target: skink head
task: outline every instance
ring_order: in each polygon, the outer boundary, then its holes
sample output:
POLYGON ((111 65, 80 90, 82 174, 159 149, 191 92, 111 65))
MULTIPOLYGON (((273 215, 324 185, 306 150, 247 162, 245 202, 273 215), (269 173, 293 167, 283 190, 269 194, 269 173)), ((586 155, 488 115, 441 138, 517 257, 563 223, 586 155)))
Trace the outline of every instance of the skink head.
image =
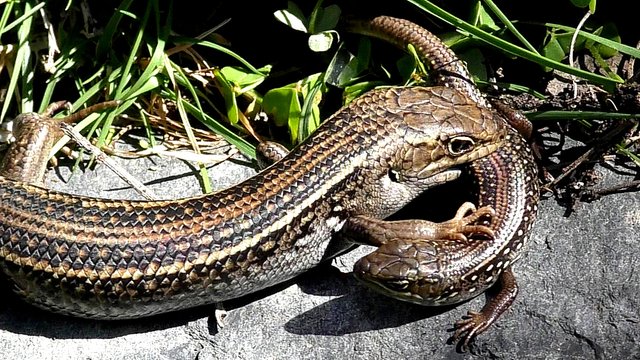
POLYGON ((415 87, 396 92, 397 107, 403 119, 403 124, 399 128, 405 142, 395 157, 393 167, 400 177, 413 182, 419 182, 443 171, 485 156, 497 149, 504 140, 507 128, 504 119, 490 108, 482 107, 463 93, 451 88, 441 86, 426 88, 415 87))
POLYGON ((450 274, 444 274, 443 269, 448 261, 442 255, 447 251, 442 251, 441 246, 450 242, 444 241, 438 242, 394 239, 381 246, 374 252, 358 260, 354 266, 354 275, 362 282, 380 292, 394 298, 422 305, 441 305, 457 303, 477 294, 460 294, 456 289, 454 276, 450 274))

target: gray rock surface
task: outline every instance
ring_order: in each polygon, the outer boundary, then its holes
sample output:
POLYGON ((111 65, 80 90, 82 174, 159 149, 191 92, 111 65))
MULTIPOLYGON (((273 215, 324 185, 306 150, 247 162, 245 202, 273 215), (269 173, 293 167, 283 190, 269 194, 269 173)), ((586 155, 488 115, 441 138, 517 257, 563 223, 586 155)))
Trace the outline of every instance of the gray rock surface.
MULTIPOLYGON (((516 303, 489 331, 479 337, 468 353, 462 354, 445 342, 450 335, 446 330, 468 310, 481 308, 484 298, 480 297, 456 307, 428 308, 402 303, 379 295, 358 284, 348 273, 355 260, 372 249, 360 248, 291 282, 250 297, 224 304, 229 311, 223 329, 217 330, 211 306, 144 319, 122 322, 89 321, 50 314, 30 307, 9 291, 11 284, 2 281, 4 299, 0 305, 0 353, 2 358, 47 359, 376 359, 389 358, 461 359, 482 358, 523 359, 640 359, 640 197, 637 192, 608 196, 596 202, 578 204, 575 213, 567 217, 553 199, 543 201, 528 253, 515 267, 521 291, 516 303)), ((167 198, 176 198, 198 193, 199 185, 192 175, 193 169, 178 161, 154 158, 127 163, 133 174, 151 183, 153 190, 167 198)), ((69 192, 116 198, 137 196, 102 166, 95 172, 77 173, 66 183, 59 181, 59 174, 49 174, 49 186, 69 192)), ((251 175, 253 170, 235 163, 210 169, 214 183, 223 188, 251 175)), ((618 183, 622 178, 601 168, 606 183, 618 183)), ((66 170, 61 173, 63 179, 70 177, 66 170)))

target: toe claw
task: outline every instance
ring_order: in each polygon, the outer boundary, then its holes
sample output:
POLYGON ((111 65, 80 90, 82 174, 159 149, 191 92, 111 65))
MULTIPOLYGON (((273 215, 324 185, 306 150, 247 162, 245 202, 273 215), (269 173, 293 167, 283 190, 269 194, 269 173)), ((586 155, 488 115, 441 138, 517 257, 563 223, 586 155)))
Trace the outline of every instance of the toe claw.
POLYGON ((483 220, 481 224, 476 223, 481 219, 489 217, 490 218, 495 217, 495 209, 489 206, 485 206, 477 209, 471 203, 465 203, 458 211, 455 217, 449 222, 451 229, 448 235, 449 239, 468 245, 473 240, 477 240, 476 237, 470 237, 473 233, 481 236, 480 241, 485 237, 488 239, 492 239, 495 237, 495 233, 492 228, 487 225, 491 223, 491 219, 483 220))
POLYGON ((452 337, 453 342, 458 342, 460 345, 462 350, 465 351, 468 349, 469 345, 475 338, 479 334, 484 331, 487 325, 483 315, 480 312, 470 311, 465 315, 461 319, 454 324, 454 333, 452 337))

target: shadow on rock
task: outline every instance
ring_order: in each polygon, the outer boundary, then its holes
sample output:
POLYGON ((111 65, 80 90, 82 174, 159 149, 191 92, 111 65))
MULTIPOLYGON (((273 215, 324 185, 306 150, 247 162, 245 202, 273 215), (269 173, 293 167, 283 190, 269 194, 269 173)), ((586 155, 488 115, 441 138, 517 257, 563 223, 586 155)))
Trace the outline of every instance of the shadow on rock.
MULTIPOLYGON (((142 333, 176 327, 212 314, 214 306, 207 306, 145 318, 128 320, 105 321, 77 318, 53 313, 42 310, 24 302, 19 296, 7 291, 0 309, 0 328, 13 333, 34 336, 42 336, 54 339, 74 339, 111 338, 138 333, 142 333)), ((2 288, 9 289, 11 285, 2 280, 2 288)))
POLYGON ((337 336, 387 328, 393 328, 444 313, 450 310, 455 306, 439 307, 427 307, 399 301, 386 297, 366 288, 361 285, 350 287, 351 291, 344 296, 331 300, 295 317, 285 324, 285 329, 291 333, 301 335, 311 334, 337 336))
MULTIPOLYGON (((0 305, 0 328, 14 333, 35 336, 43 336, 48 338, 69 339, 113 338, 126 335, 160 330, 182 326, 191 322, 208 316, 208 323, 209 333, 214 336, 217 332, 217 328, 215 316, 216 305, 212 304, 174 312, 137 319, 110 321, 78 318, 54 313, 40 309, 25 302, 19 296, 8 290, 13 288, 13 284, 4 277, 0 275, 0 289, 5 289, 4 301, 0 305)), ((280 291, 296 282, 300 283, 310 293, 333 295, 344 293, 344 282, 338 279, 349 279, 346 281, 356 283, 350 274, 343 274, 337 269, 327 264, 302 276, 240 298, 224 301, 224 309, 230 310, 244 306, 280 291)))
POLYGON ((343 273, 336 267, 329 263, 325 263, 315 268, 300 276, 296 283, 302 292, 309 295, 326 296, 339 296, 347 294, 350 288, 357 286, 361 286, 356 280, 351 273, 343 273))
MULTIPOLYGON (((54 339, 72 339, 113 338, 126 335, 162 330, 185 325, 190 322, 203 318, 208 317, 208 327, 211 336, 218 332, 215 317, 216 304, 214 304, 136 319, 118 320, 113 321, 79 318, 54 313, 40 309, 25 302, 17 295, 7 290, 3 301, 0 305, 0 328, 13 333, 34 336, 42 336, 54 339)), ((277 286, 224 303, 224 308, 228 310, 244 306, 281 290, 286 286, 290 286, 292 282, 286 282, 277 286)), ((14 286, 0 275, 0 289, 10 289, 14 286)))

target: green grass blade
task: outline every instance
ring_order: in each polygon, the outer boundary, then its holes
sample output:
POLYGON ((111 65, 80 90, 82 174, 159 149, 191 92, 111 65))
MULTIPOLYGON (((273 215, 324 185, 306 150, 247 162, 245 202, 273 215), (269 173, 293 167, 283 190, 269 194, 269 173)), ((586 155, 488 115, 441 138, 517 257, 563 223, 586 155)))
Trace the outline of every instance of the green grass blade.
POLYGON ((109 20, 109 21, 105 27, 102 36, 101 35, 96 48, 96 53, 98 58, 103 58, 112 45, 114 37, 118 29, 118 26, 125 14, 127 9, 130 7, 134 0, 124 0, 120 5, 115 11, 109 20))
POLYGON ((267 75, 262 72, 256 68, 236 53, 225 47, 209 41, 197 40, 189 38, 191 39, 185 39, 178 41, 183 42, 190 43, 194 45, 198 45, 210 48, 221 52, 225 54, 230 56, 238 61, 243 65, 253 72, 260 75, 267 75))
MULTIPOLYGON (((145 69, 136 82, 131 87, 123 97, 124 98, 130 98, 134 93, 139 92, 139 88, 143 87, 149 80, 160 72, 164 65, 164 60, 165 56, 164 52, 170 27, 170 15, 168 21, 169 24, 165 25, 159 35, 156 37, 157 41, 154 48, 150 49, 151 57, 148 62, 145 69)), ((158 22, 160 14, 156 12, 155 18, 158 22)), ((155 4, 157 10, 157 1, 152 2, 155 4)), ((155 28, 159 28, 158 23, 155 28)))
POLYGON ((615 113, 607 112, 585 111, 538 111, 540 112, 526 113, 527 117, 531 120, 540 121, 552 121, 572 119, 589 120, 607 119, 618 120, 623 120, 627 119, 631 120, 636 119, 640 119, 640 114, 628 113, 615 113))
POLYGON ((528 50, 539 55, 539 53, 535 47, 519 32, 515 26, 506 16, 492 0, 483 0, 487 6, 495 15, 506 27, 528 50))
MULTIPOLYGON (((28 18, 32 16, 42 8, 46 5, 46 2, 42 2, 36 5, 28 11, 24 12, 24 14, 9 24, 5 26, 2 27, 0 31, 0 35, 1 35, 9 31, 15 27, 19 25, 28 18)), ((4 18, 4 13, 3 16, 4 18)))
POLYGON ((13 6, 16 2, 7 2, 6 6, 4 7, 2 15, 0 18, 0 35, 4 34, 6 31, 7 22, 8 22, 10 17, 13 12, 13 6))
POLYGON ((616 149, 621 153, 629 158, 638 166, 640 166, 640 157, 636 154, 632 152, 621 144, 616 144, 616 149))
POLYGON ((147 2, 147 6, 143 17, 140 22, 140 25, 137 32, 128 58, 125 64, 120 81, 114 95, 114 99, 120 99, 124 97, 122 95, 126 86, 132 78, 131 73, 131 69, 135 61, 138 57, 138 51, 140 47, 152 8, 155 1, 147 2))
POLYGON ((476 80, 477 85, 495 86, 507 90, 521 93, 525 93, 530 94, 536 97, 536 98, 544 100, 547 97, 544 94, 529 87, 517 84, 500 82, 491 82, 480 80, 476 80))
MULTIPOLYGON (((580 30, 579 35, 596 42, 601 44, 612 48, 622 53, 636 58, 640 58, 640 50, 630 46, 622 44, 600 36, 596 35, 580 30)), ((566 31, 572 33, 577 29, 571 27, 557 24, 549 23, 545 23, 544 26, 557 29, 566 31)))
MULTIPOLYGON (((250 158, 255 159, 255 147, 209 115, 201 111, 195 106, 188 102, 183 102, 184 107, 186 112, 197 119, 212 130, 224 138, 230 143, 238 148, 240 152, 250 158)), ((173 101, 177 101, 176 94, 172 91, 166 89, 160 94, 164 97, 173 101)))
MULTIPOLYGON (((14 66, 11 72, 9 84, 7 88, 7 98, 3 103, 0 113, 0 122, 4 121, 11 103, 10 98, 13 93, 20 101, 19 112, 28 112, 33 111, 33 98, 24 98, 24 94, 31 94, 32 90, 32 85, 29 81, 33 75, 33 71, 29 67, 31 52, 29 40, 33 18, 30 16, 23 19, 17 31, 18 39, 18 43, 16 56, 14 66), (17 94, 18 80, 23 84, 22 94, 17 94)), ((24 13, 29 13, 33 5, 29 2, 24 2, 24 13)))
POLYGON ((510 54, 569 74, 577 76, 593 83, 598 84, 610 91, 620 82, 610 78, 582 70, 574 68, 570 66, 547 58, 523 48, 512 44, 504 40, 475 27, 469 23, 445 11, 426 0, 408 0, 408 2, 437 18, 451 25, 464 31, 486 43, 503 51, 510 54))
MULTIPOLYGON (((195 153, 200 154, 201 152, 196 137, 190 124, 185 105, 186 102, 181 95, 180 89, 178 85, 179 81, 176 78, 182 78, 181 82, 186 84, 192 96, 195 100, 199 111, 203 112, 195 90, 180 67, 173 64, 166 55, 164 58, 164 67, 166 72, 169 77, 174 88, 173 91, 175 95, 177 109, 188 139, 195 153)), ((203 163, 198 163, 200 179, 204 192, 208 193, 212 191, 212 189, 206 167, 203 163)))

